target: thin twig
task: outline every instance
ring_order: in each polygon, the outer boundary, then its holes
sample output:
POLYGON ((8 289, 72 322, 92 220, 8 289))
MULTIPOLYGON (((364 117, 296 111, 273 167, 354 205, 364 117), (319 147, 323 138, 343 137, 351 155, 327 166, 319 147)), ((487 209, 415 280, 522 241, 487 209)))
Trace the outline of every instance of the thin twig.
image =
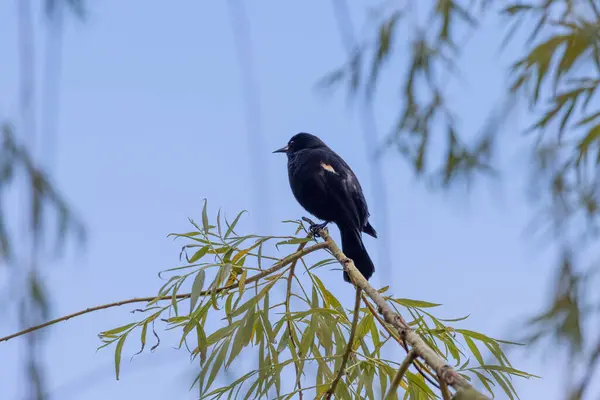
MULTIPOLYGON (((331 238, 326 228, 318 232, 328 245, 328 249, 343 267, 349 276, 354 285, 363 290, 366 294, 376 305, 379 313, 388 324, 392 325, 399 335, 416 354, 426 362, 447 385, 451 386, 457 390, 462 389, 470 389, 478 393, 468 381, 451 367, 431 348, 427 344, 414 329, 412 329, 400 315, 392 310, 383 296, 373 287, 368 282, 358 270, 351 259, 345 256, 338 246, 331 238)), ((481 395, 483 398, 490 399, 487 396, 481 395)))
POLYGON ((441 390, 443 400, 451 400, 451 394, 449 390, 448 386, 446 382, 442 377, 438 377, 438 380, 440 384, 440 392, 441 390))
POLYGON ((331 384, 331 385, 327 392, 326 399, 327 400, 331 399, 335 391, 337 385, 344 373, 346 365, 350 355, 353 351, 354 340, 358 323, 359 316, 360 310, 361 292, 361 288, 356 287, 356 295, 352 325, 348 341, 346 350, 343 357, 339 370, 336 377, 331 384))
MULTIPOLYGON (((0 338, 0 343, 24 335, 69 319, 100 310, 111 308, 133 303, 148 302, 155 300, 173 300, 172 294, 166 296, 158 297, 154 296, 148 297, 134 298, 106 304, 85 309, 72 314, 66 315, 26 329, 4 337, 0 338)), ((326 242, 321 242, 285 257, 268 269, 254 275, 246 280, 246 284, 259 280, 277 271, 291 263, 314 251, 326 248, 328 246, 326 242)), ((239 287, 239 282, 230 285, 215 289, 214 292, 218 293, 239 287)), ((175 299, 185 299, 190 297, 192 293, 176 294, 175 299)), ((200 296, 207 296, 212 294, 213 290, 208 290, 200 292, 200 296)))
POLYGON ((396 393, 405 374, 412 363, 418 356, 414 350, 410 350, 407 354, 405 359, 398 370, 391 383, 391 385, 386 395, 385 399, 387 400, 395 398, 395 393, 396 393))
MULTIPOLYGON (((290 303, 292 291, 292 282, 294 277, 295 269, 298 259, 297 259, 292 262, 287 280, 287 285, 285 305, 287 315, 290 314, 290 303)), ((291 320, 292 319, 287 319, 287 323, 288 327, 290 342, 292 346, 296 353, 296 355, 291 355, 295 358, 299 358, 302 356, 299 352, 296 342, 294 333, 295 329, 291 320)), ((295 369, 296 373, 296 386, 299 391, 298 394, 300 400, 303 400, 303 395, 301 383, 300 368, 300 360, 294 362, 295 369)), ((303 242, 298 246, 297 252, 302 251, 305 246, 307 242, 303 242)))

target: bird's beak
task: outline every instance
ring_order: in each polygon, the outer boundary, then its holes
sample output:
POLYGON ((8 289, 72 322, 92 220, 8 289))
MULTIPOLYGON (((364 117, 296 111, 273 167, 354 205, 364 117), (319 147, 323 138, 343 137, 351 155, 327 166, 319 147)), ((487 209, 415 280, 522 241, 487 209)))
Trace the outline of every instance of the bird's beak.
POLYGON ((273 151, 273 153, 286 153, 288 149, 288 148, 287 144, 286 146, 277 150, 273 151))

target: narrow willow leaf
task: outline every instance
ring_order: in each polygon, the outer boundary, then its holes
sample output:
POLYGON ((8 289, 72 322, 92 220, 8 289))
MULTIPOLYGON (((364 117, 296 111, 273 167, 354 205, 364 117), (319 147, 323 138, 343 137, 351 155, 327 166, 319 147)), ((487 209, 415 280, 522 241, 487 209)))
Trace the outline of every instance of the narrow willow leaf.
POLYGON ((207 254, 210 248, 208 245, 201 248, 201 249, 194 253, 194 254, 188 261, 188 263, 192 264, 199 260, 200 259, 205 255, 207 254))
POLYGON ((230 324, 232 322, 231 315, 233 304, 233 299, 236 294, 235 292, 231 292, 227 297, 225 304, 225 315, 230 324))
POLYGON ((382 294, 386 292, 389 288, 390 286, 388 285, 386 286, 385 286, 378 290, 379 293, 382 294))
POLYGON ((196 321, 197 345, 197 353, 200 354, 201 364, 205 362, 208 345, 208 343, 206 335, 204 330, 200 323, 196 321))
POLYGON ((200 296, 204 285, 205 277, 205 270, 201 268, 198 272, 194 280, 192 287, 190 298, 190 314, 192 313, 200 296))
POLYGON ((244 400, 247 400, 252 398, 256 398, 258 397, 253 397, 253 393, 257 390, 259 383, 264 381, 257 379, 250 387, 244 398, 244 400))
POLYGON ((473 371, 477 376, 484 387, 487 389, 491 396, 495 396, 492 389, 490 385, 491 384, 495 386, 494 382, 479 372, 477 371, 473 371))
POLYGON ((228 361, 225 364, 226 369, 235 358, 248 343, 250 340, 255 320, 255 309, 253 306, 248 312, 244 318, 235 336, 228 361))
POLYGON ((173 311, 175 315, 178 315, 178 301, 177 297, 178 291, 180 287, 183 283, 185 279, 181 279, 180 281, 176 283, 173 287, 171 299, 171 304, 173 311))
POLYGON ((240 324, 242 320, 238 320, 221 328, 213 333, 208 337, 207 341, 208 347, 216 343, 222 339, 230 335, 234 329, 236 329, 240 324))
POLYGON ((312 291, 311 305, 313 308, 314 309, 319 308, 319 294, 318 294, 316 286, 313 286, 312 291))
POLYGON ((467 335, 463 335, 463 337, 467 345, 481 366, 482 365, 484 364, 483 358, 477 346, 471 338, 467 335))
POLYGON ((148 323, 151 321, 146 320, 143 324, 140 339, 141 344, 141 348, 140 351, 135 355, 141 354, 145 348, 147 335, 147 329, 148 323))
POLYGON ((206 383, 205 390, 209 389, 214 381, 224 362, 231 341, 231 337, 230 339, 226 340, 220 350, 214 361, 211 372, 208 379, 206 383))
POLYGON ((168 318, 167 321, 168 324, 179 324, 185 322, 186 322, 189 320, 189 316, 176 316, 174 317, 168 318))
POLYGON ((244 210, 239 213, 238 214, 231 225, 230 224, 227 231, 225 234, 224 239, 227 239, 231 233, 232 233, 240 218, 246 210, 244 210))
POLYGON ((355 352, 359 346, 361 341, 367 334, 371 329, 372 326, 374 326, 374 320, 373 315, 369 313, 365 317, 361 319, 358 325, 356 332, 355 341, 352 346, 352 348, 355 352))
POLYGON ((483 334, 469 330, 461 329, 454 330, 458 333, 462 334, 464 336, 466 335, 471 337, 472 338, 479 340, 483 342, 493 342, 493 339, 483 334))
POLYGON ((311 323, 305 330, 300 343, 299 349, 301 356, 305 358, 308 356, 310 348, 311 347, 314 340, 315 335, 314 334, 314 329, 311 323))
POLYGON ((373 382, 375 373, 375 369, 371 366, 367 365, 363 374, 365 383, 365 388, 367 393, 367 397, 371 400, 375 400, 375 397, 373 389, 373 382))
POLYGON ((252 307, 255 307, 259 300, 258 295, 251 298, 245 303, 241 306, 234 310, 231 314, 231 318, 234 318, 244 313, 249 309, 252 307))
POLYGON ((242 272, 242 273, 239 280, 239 298, 240 300, 244 292, 245 288, 246 281, 247 277, 247 271, 245 268, 242 272))
POLYGON ((406 307, 427 308, 431 308, 441 306, 441 304, 432 303, 424 301, 416 300, 401 298, 397 298, 395 299, 390 299, 394 302, 398 304, 406 307))
POLYGON ((131 323, 123 326, 106 331, 99 334, 100 337, 116 337, 116 335, 125 331, 137 324, 135 323, 131 323))
POLYGON ((505 381, 504 377, 499 373, 495 371, 490 371, 490 372, 494 377, 496 381, 502 388, 508 397, 512 400, 516 399, 513 395, 514 388, 512 388, 512 386, 509 381, 505 381))
POLYGON ((498 365, 482 365, 481 368, 490 371, 496 371, 506 373, 506 374, 515 375, 527 378, 533 377, 537 378, 541 378, 540 377, 533 374, 527 373, 523 371, 510 367, 498 365))
POLYGON ((207 199, 204 199, 204 204, 202 212, 202 218, 203 228, 205 233, 208 234, 209 230, 209 223, 207 213, 207 199))
POLYGON ((434 399, 437 397, 434 393, 424 380, 422 376, 418 374, 414 374, 407 370, 406 375, 407 381, 411 384, 412 388, 418 388, 419 391, 427 395, 425 398, 430 398, 434 399))
POLYGON ((250 248, 242 250, 241 250, 237 253, 236 254, 231 261, 233 265, 234 264, 238 264, 236 263, 243 257, 247 255, 250 250, 250 248))
POLYGON ((222 234, 221 221, 220 216, 221 218, 221 209, 219 208, 217 216, 217 221, 218 235, 221 239, 223 237, 222 234))
MULTIPOLYGON (((175 281, 181 278, 180 274, 175 276, 171 277, 159 290, 157 298, 155 300, 158 301, 160 297, 165 296, 171 288, 171 287, 168 286, 175 281)), ((149 305, 153 304, 154 300, 153 300, 149 303, 149 305)))
POLYGON ((387 393, 387 381, 388 383, 387 375, 381 368, 379 365, 377 373, 379 380, 380 389, 381 393, 381 398, 384 398, 384 394, 387 393))
POLYGON ((341 304, 337 298, 327 289, 321 280, 317 275, 313 275, 313 279, 314 279, 323 297, 326 307, 330 306, 346 315, 343 311, 341 304))
POLYGON ((115 350, 115 365, 116 379, 119 380, 120 371, 121 355, 123 346, 126 339, 127 335, 123 335, 118 341, 115 350))
POLYGON ((289 245, 305 243, 309 242, 311 239, 312 238, 302 237, 300 238, 293 238, 288 240, 282 241, 277 243, 277 245, 289 245))

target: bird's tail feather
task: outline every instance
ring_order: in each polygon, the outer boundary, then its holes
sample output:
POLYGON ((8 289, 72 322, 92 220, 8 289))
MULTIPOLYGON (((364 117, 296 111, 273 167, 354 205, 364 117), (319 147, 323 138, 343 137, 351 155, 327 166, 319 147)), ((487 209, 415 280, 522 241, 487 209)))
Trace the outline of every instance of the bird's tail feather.
MULTIPOLYGON (((367 280, 373 275, 375 268, 373 263, 362 241, 361 233, 356 229, 351 229, 340 227, 341 240, 343 253, 349 258, 352 259, 356 267, 367 280)), ((346 282, 351 282, 348 274, 344 271, 343 275, 346 282)))

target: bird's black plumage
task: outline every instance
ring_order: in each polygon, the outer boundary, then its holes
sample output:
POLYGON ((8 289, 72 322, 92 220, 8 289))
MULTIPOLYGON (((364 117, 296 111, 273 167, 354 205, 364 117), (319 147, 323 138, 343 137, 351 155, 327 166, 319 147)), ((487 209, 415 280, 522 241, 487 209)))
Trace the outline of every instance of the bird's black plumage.
MULTIPOLYGON (((355 174, 344 160, 316 136, 308 133, 298 133, 291 138, 286 146, 274 152, 286 153, 288 158, 288 173, 291 189, 296 199, 304 209, 316 217, 324 221, 323 226, 330 222, 336 223, 340 231, 342 244, 342 249, 346 256, 352 259, 357 268, 367 280, 373 275, 375 269, 362 240, 361 231, 377 238, 377 233, 368 220, 370 213, 361 186, 355 174)), ((350 282, 349 278, 344 271, 344 280, 350 282)))

